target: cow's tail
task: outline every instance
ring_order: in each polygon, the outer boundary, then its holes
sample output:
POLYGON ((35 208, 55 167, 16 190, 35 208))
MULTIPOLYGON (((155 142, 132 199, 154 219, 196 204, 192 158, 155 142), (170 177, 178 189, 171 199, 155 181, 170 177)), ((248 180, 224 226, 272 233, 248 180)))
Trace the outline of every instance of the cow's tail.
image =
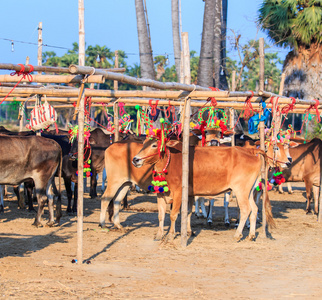
POLYGON ((59 225, 60 219, 62 217, 61 200, 61 188, 62 170, 62 151, 60 151, 59 162, 58 175, 59 181, 58 196, 56 206, 56 221, 59 225))
POLYGON ((268 192, 266 192, 265 207, 265 211, 267 223, 270 228, 276 228, 276 224, 273 217, 271 204, 268 196, 268 192))

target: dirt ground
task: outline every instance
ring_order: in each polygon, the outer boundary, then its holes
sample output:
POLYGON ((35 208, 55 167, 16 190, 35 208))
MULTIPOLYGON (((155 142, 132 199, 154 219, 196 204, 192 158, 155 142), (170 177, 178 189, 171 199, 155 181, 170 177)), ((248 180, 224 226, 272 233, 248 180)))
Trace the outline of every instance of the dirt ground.
MULTIPOLYGON (((207 228, 205 220, 192 217, 192 223, 195 236, 190 238, 186 249, 180 248, 180 235, 175 236, 174 244, 154 241, 158 222, 156 196, 133 193, 129 199, 130 208, 120 213, 121 222, 127 231, 121 232, 110 228, 102 229, 98 227, 100 199, 91 199, 85 193, 84 214, 84 259, 91 264, 76 264, 71 261, 76 258, 77 230, 76 216, 68 216, 65 212, 60 227, 48 228, 36 228, 31 225, 35 214, 24 210, 18 210, 16 201, 10 191, 5 201, 5 213, 0 216, 0 299, 42 299, 50 297, 57 299, 196 299, 271 299, 275 298, 322 299, 322 225, 317 222, 316 215, 305 215, 305 193, 303 184, 296 184, 293 195, 269 192, 277 228, 270 231, 271 239, 263 238, 262 226, 258 224, 256 241, 243 240, 236 242, 233 238, 235 231, 233 224, 237 217, 236 199, 230 201, 232 224, 228 230, 224 225, 223 197, 218 197, 215 203, 215 225, 207 228)), ((180 232, 180 217, 177 222, 177 231, 180 232)), ((63 209, 66 210, 66 199, 64 195, 63 209)), ((170 222, 167 214, 166 229, 170 222)), ((248 230, 244 229, 244 235, 248 235, 248 230)))

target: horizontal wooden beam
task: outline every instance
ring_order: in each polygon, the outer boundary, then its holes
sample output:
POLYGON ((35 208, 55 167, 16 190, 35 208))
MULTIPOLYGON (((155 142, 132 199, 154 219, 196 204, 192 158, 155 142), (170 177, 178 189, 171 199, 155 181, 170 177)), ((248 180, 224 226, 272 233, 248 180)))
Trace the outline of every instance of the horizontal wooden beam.
MULTIPOLYGON (((33 71, 49 73, 70 73, 69 68, 65 67, 61 67, 41 66, 33 66, 33 71)), ((0 69, 11 70, 17 71, 21 71, 22 67, 20 65, 16 64, 0 63, 0 69)), ((111 68, 107 69, 96 69, 99 70, 109 71, 116 72, 124 72, 127 70, 124 68, 111 68)), ((24 65, 24 70, 29 73, 31 69, 30 65, 24 65)))
MULTIPOLYGON (((80 83, 84 79, 84 75, 32 75, 32 82, 37 83, 80 83)), ((0 75, 0 81, 1 83, 6 82, 25 82, 29 83, 28 77, 23 79, 22 80, 21 76, 15 75, 14 76, 8 75, 0 75)), ((93 75, 85 78, 85 82, 90 83, 105 83, 105 77, 101 75, 93 75)))
POLYGON ((192 85, 184 84, 173 82, 162 82, 154 80, 142 78, 137 78, 122 74, 113 73, 108 71, 98 70, 94 68, 75 65, 74 64, 69 66, 70 73, 75 74, 97 74, 105 76, 106 79, 111 80, 116 80, 120 82, 131 84, 137 86, 145 86, 159 89, 163 90, 168 89, 174 89, 186 91, 195 91, 193 90, 202 91, 211 91, 211 89, 209 88, 196 85, 192 85))

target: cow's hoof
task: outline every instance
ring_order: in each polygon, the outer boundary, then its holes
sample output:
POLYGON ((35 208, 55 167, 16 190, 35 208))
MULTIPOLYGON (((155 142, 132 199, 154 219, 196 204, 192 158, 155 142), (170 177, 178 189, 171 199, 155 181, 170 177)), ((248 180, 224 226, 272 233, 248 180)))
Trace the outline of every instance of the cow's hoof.
POLYGON ((311 211, 311 210, 306 210, 306 215, 313 213, 311 211))
POLYGON ((188 231, 187 234, 188 237, 191 237, 195 236, 195 233, 192 231, 188 231))
POLYGON ((235 233, 234 238, 237 242, 241 240, 240 239, 244 236, 241 234, 236 232, 236 235, 235 233))
POLYGON ((38 228, 39 228, 44 226, 40 223, 41 222, 35 221, 32 225, 38 228))
POLYGON ((251 235, 248 235, 247 239, 250 241, 254 241, 255 239, 255 235, 253 234, 249 234, 251 235))
POLYGON ((154 241, 161 241, 163 237, 163 235, 158 233, 157 233, 154 239, 154 241))
POLYGON ((99 223, 99 225, 98 226, 102 228, 106 228, 106 227, 105 223, 99 223))
POLYGON ((49 221, 51 222, 47 222, 46 225, 48 227, 53 227, 55 223, 54 221, 49 221))
POLYGON ((278 190, 279 194, 284 194, 284 192, 283 191, 279 191, 278 190))
POLYGON ((225 221, 224 225, 225 225, 226 228, 229 228, 230 226, 230 222, 229 221, 225 221))
POLYGON ((0 205, 0 213, 4 213, 4 209, 3 205, 0 205))
POLYGON ((211 221, 207 221, 207 224, 210 228, 213 224, 213 222, 211 221))
POLYGON ((288 194, 293 194, 294 192, 293 191, 289 191, 288 194))

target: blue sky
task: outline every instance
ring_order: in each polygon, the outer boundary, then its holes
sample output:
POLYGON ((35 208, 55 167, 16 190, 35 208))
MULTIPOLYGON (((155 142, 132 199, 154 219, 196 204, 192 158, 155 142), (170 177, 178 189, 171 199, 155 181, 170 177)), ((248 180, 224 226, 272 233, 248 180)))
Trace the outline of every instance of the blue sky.
MULTIPOLYGON (((37 64, 37 46, 18 42, 19 41, 37 43, 37 28, 39 22, 43 22, 43 44, 71 49, 73 42, 78 42, 78 0, 57 0, 53 1, 43 0, 0 0, 2 15, 0 21, 0 63, 25 63, 26 56, 30 56, 30 64, 37 64), (15 40, 13 52, 11 42, 3 39, 15 40)), ((139 63, 137 33, 134 0, 84 0, 85 6, 85 35, 86 45, 95 45, 106 46, 112 50, 124 50, 128 55, 128 64, 139 63)), ((169 54, 170 64, 173 64, 173 51, 171 21, 171 0, 146 0, 150 25, 153 51, 154 55, 160 55, 169 54)), ((241 42, 258 37, 264 37, 266 42, 270 42, 265 34, 257 31, 255 22, 258 8, 262 1, 256 0, 228 0, 228 36, 232 36, 232 30, 241 35, 241 42)), ((204 2, 200 0, 182 0, 182 29, 189 33, 189 40, 190 50, 194 50, 199 54, 200 48, 204 6, 204 2)), ((54 51, 60 56, 67 52, 67 49, 48 47, 43 47, 43 51, 54 51)), ((283 60, 288 51, 273 46, 269 51, 278 52, 283 60)), ((236 54, 232 58, 237 59, 236 54)))

